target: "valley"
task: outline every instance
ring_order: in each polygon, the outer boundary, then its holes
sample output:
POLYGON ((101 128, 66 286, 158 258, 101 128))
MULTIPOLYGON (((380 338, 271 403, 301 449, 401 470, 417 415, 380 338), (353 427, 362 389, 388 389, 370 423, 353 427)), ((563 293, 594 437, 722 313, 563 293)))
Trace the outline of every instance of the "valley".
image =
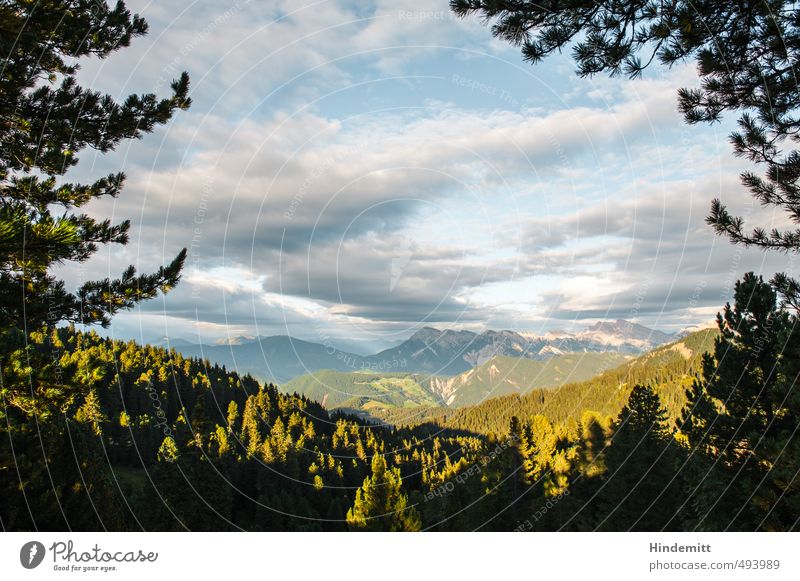
POLYGON ((329 409, 345 409, 354 413, 370 413, 384 411, 394 408, 411 408, 419 406, 440 407, 459 407, 478 404, 490 398, 511 394, 524 395, 535 389, 552 389, 571 382, 586 380, 605 370, 615 367, 630 359, 630 355, 612 352, 598 353, 558 354, 542 360, 535 360, 497 355, 480 365, 455 376, 431 375, 416 373, 377 373, 366 371, 351 372, 331 370, 323 370, 307 374, 281 385, 283 392, 300 394, 320 402, 329 409))

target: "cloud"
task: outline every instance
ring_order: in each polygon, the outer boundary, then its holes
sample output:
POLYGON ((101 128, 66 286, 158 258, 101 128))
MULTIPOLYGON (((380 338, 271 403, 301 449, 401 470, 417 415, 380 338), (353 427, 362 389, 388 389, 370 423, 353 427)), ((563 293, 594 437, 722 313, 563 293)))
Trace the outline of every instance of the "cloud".
MULTIPOLYGON (((781 269, 780 259, 738 250, 715 238, 703 222, 711 197, 722 195, 739 208, 747 205, 722 128, 684 128, 675 107, 675 88, 697 82, 691 66, 632 82, 616 79, 578 80, 563 73, 563 58, 533 68, 521 62, 515 50, 493 40, 482 23, 452 19, 444 2, 379 2, 130 3, 151 21, 151 34, 106 61, 94 61, 83 69, 84 78, 115 94, 160 89, 183 68, 192 72, 195 105, 156 133, 109 156, 86 156, 73 179, 124 167, 130 178, 122 198, 90 205, 92 214, 134 219, 132 244, 103 252, 69 280, 117 274, 121 264, 134 263, 146 271, 169 260, 181 246, 190 248, 185 281, 169 296, 142 306, 141 315, 217 336, 226 328, 289 332, 299 337, 371 335, 377 341, 390 341, 422 324, 477 327, 490 324, 523 328, 549 319, 642 318, 668 325, 721 305, 728 279, 747 268, 781 269)), ((754 209, 753 218, 773 219, 754 209)))
MULTIPOLYGON (((201 262, 206 269, 222 262, 245 266, 267 276, 269 291, 312 298, 335 305, 337 313, 386 321, 430 319, 439 322, 473 318, 466 297, 468 290, 493 281, 506 280, 514 273, 509 261, 488 263, 484 254, 492 250, 473 245, 449 249, 447 231, 440 231, 427 256, 415 258, 405 265, 403 278, 390 289, 390 269, 410 227, 427 219, 436 230, 435 215, 450 203, 483 205, 485 194, 498 186, 528 182, 533 174, 541 185, 569 168, 552 144, 555 139, 576 161, 600 145, 610 147, 615 141, 649 123, 647 114, 639 109, 625 113, 623 104, 611 111, 581 109, 535 116, 505 111, 489 112, 430 109, 421 114, 384 116, 346 122, 309 115, 274 119, 270 123, 246 120, 232 126, 221 118, 208 122, 211 129, 192 141, 198 150, 185 165, 140 173, 128 188, 145 193, 138 201, 134 195, 119 203, 123 213, 142 216, 139 227, 147 238, 164 240, 165 247, 190 246, 190 260, 201 262), (282 288, 273 288, 279 274, 282 288), (581 123, 567 123, 576 115, 581 123)), ((564 240, 577 225, 563 222, 550 225, 550 235, 564 240)), ((629 214, 606 215, 602 228, 608 231, 610 219, 620 228, 630 219, 629 214)), ((444 221, 451 234, 470 239, 453 219, 444 221)), ((582 215, 583 223, 597 229, 600 224, 595 218, 582 215)))
POLYGON ((735 206, 746 211, 754 222, 775 226, 780 217, 752 206, 752 200, 739 184, 734 161, 726 161, 722 175, 706 174, 697 182, 661 180, 654 183, 635 182, 612 198, 565 215, 530 219, 525 224, 522 239, 525 250, 537 264, 546 264, 548 274, 561 273, 554 285, 539 294, 542 307, 552 317, 565 319, 598 318, 640 319, 663 326, 674 326, 698 316, 709 318, 730 298, 734 282, 748 269, 769 276, 788 267, 785 256, 730 245, 727 240, 716 237, 705 221, 711 197, 721 195, 735 206))

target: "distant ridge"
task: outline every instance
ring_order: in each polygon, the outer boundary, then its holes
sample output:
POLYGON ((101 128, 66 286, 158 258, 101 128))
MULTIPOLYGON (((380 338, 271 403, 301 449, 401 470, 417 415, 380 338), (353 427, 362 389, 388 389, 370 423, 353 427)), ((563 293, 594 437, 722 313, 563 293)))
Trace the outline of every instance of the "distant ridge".
POLYGON ((503 432, 510 423, 512 416, 527 417, 542 414, 555 422, 580 421, 582 413, 587 409, 605 415, 616 416, 625 404, 632 387, 638 384, 649 385, 655 389, 667 411, 670 422, 676 425, 686 404, 686 390, 701 369, 703 354, 713 349, 715 340, 719 335, 719 330, 708 326, 633 358, 616 367, 598 370, 598 374, 588 379, 568 383, 554 389, 535 389, 524 395, 510 393, 489 398, 477 404, 452 408, 434 407, 410 409, 396 408, 378 414, 378 419, 386 423, 398 426, 425 424, 437 424, 441 428, 503 432))
POLYGON ((488 330, 481 333, 466 331, 442 330, 426 327, 417 332, 400 345, 380 352, 373 357, 385 360, 404 360, 408 362, 407 371, 425 372, 437 375, 456 375, 483 364, 491 358, 499 355, 541 360, 557 355, 587 352, 612 352, 639 354, 674 340, 676 336, 622 320, 612 322, 599 322, 578 333, 550 332, 543 335, 505 330, 501 331, 488 330))
POLYGON ((424 327, 403 342, 373 355, 360 355, 330 346, 280 335, 267 337, 226 339, 226 344, 198 345, 179 340, 171 341, 170 346, 188 356, 203 357, 243 374, 248 373, 261 380, 282 383, 310 372, 321 370, 419 373, 428 375, 454 376, 479 366, 496 356, 524 358, 539 361, 571 353, 596 353, 613 352, 627 354, 639 354, 676 339, 678 335, 665 333, 623 320, 598 322, 577 333, 554 331, 542 335, 506 330, 480 332, 424 327))

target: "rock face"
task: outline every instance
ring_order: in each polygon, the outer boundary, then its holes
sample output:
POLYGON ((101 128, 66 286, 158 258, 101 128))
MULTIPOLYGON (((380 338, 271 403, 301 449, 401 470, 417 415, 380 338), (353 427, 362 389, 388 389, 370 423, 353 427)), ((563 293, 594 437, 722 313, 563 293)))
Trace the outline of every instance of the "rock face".
POLYGON ((523 395, 533 389, 545 389, 554 388, 567 383, 580 381, 591 378, 605 370, 619 366, 631 359, 631 355, 610 351, 606 352, 590 352, 556 355, 544 360, 536 360, 498 355, 479 366, 453 377, 429 377, 428 388, 442 400, 447 406, 454 407, 477 404, 487 399, 504 395, 513 394, 523 395))
POLYGON ((431 391, 439 396, 443 400, 446 405, 450 406, 455 398, 458 386, 455 384, 462 382, 461 380, 462 376, 442 377, 444 376, 432 376, 429 381, 429 386, 431 391))
POLYGON ((614 322, 599 322, 577 335, 579 339, 610 346, 621 346, 631 348, 637 348, 643 351, 648 350, 675 339, 675 335, 665 333, 623 320, 618 320, 614 322))
MULTIPOLYGON (((283 386, 285 391, 302 393, 330 408, 340 408, 349 412, 380 419, 380 413, 389 409, 444 406, 452 408, 474 405, 500 396, 529 394, 532 390, 550 390, 566 384, 583 382, 606 372, 612 372, 611 384, 615 386, 628 380, 631 369, 647 366, 648 372, 663 378, 662 370, 655 373, 653 369, 689 369, 698 364, 700 354, 708 351, 717 335, 716 330, 702 331, 638 355, 612 350, 555 354, 552 349, 540 349, 551 355, 540 359, 495 355, 480 365, 453 376, 434 375, 417 372, 374 373, 365 371, 347 372, 324 370, 295 379, 283 386)), ((426 330, 422 337, 433 342, 426 345, 425 353, 436 352, 439 357, 443 351, 435 340, 436 334, 426 330)), ((593 330, 602 332, 607 343, 619 344, 619 337, 608 338, 610 327, 593 330)), ((448 347, 456 351, 460 345, 454 334, 448 334, 448 347)), ((470 338, 474 340, 482 335, 473 333, 470 338)), ((524 339, 530 343, 534 339, 529 336, 524 339)), ((627 328, 616 324, 617 330, 627 328)))
POLYGON ((401 360, 406 362, 406 370, 441 375, 454 375, 479 366, 498 355, 540 360, 569 353, 594 352, 616 352, 634 354, 642 353, 673 340, 675 336, 622 320, 611 322, 599 322, 578 333, 552 332, 542 335, 509 331, 486 331, 480 334, 468 331, 439 330, 426 327, 398 346, 383 351, 372 357, 389 361, 401 360))

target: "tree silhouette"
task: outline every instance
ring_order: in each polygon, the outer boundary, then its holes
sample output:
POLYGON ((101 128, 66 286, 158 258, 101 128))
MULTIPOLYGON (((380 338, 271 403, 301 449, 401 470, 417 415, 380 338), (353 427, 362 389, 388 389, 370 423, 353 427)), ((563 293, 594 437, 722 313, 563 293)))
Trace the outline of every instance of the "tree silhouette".
POLYGON ((648 386, 637 385, 633 388, 627 404, 617 418, 611 443, 605 455, 606 472, 605 482, 596 499, 598 521, 595 527, 606 530, 625 530, 658 531, 673 523, 681 505, 680 481, 676 479, 679 463, 678 446, 671 436, 668 428, 666 411, 662 406, 658 395, 648 386))
POLYGON ((130 221, 113 224, 109 219, 99 220, 77 211, 94 199, 119 196, 126 176, 120 173, 105 176, 90 184, 66 183, 57 179, 79 162, 78 152, 88 147, 104 153, 114 149, 121 140, 137 138, 170 120, 175 110, 189 108, 189 80, 186 72, 172 83, 172 95, 161 100, 153 94, 131 95, 119 104, 112 97, 80 86, 76 79, 80 57, 105 58, 148 30, 143 18, 131 14, 120 0, 113 8, 97 0, 49 0, 42 2, 17 1, 4 2, 0 10, 0 215, 0 327, 33 330, 44 324, 53 325, 63 321, 108 325, 111 315, 173 287, 178 281, 186 253, 184 248, 170 264, 151 274, 137 275, 132 265, 119 278, 85 282, 75 293, 67 291, 64 282, 51 274, 52 267, 68 262, 85 262, 104 244, 127 244, 130 221))
POLYGON ((786 530, 796 526, 800 496, 797 476, 800 463, 800 396, 798 392, 800 340, 797 317, 778 308, 776 292, 760 277, 748 272, 735 286, 734 305, 727 304, 717 318, 721 334, 715 343, 714 353, 705 355, 703 379, 696 382, 690 391, 682 428, 698 458, 697 483, 693 495, 699 526, 715 529, 731 527, 748 530, 759 528, 786 530))

